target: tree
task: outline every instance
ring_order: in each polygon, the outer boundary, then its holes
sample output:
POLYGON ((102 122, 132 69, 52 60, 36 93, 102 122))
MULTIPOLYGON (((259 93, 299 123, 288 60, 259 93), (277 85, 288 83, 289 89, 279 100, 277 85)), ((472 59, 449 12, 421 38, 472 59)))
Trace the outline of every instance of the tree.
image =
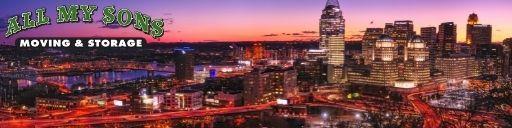
POLYGON ((507 82, 503 84, 499 84, 495 83, 494 84, 488 91, 479 91, 478 94, 467 109, 468 109, 470 115, 468 119, 469 120, 477 113, 484 111, 496 113, 496 117, 510 124, 505 124, 511 126, 512 124, 512 112, 511 114, 512 106, 512 84, 511 82, 507 82))

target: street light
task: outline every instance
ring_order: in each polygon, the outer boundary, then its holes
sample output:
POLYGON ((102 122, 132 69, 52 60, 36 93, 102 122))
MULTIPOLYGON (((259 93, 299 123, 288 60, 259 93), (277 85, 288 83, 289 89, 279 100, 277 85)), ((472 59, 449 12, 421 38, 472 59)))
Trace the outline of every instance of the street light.
POLYGON ((355 116, 357 119, 361 119, 361 114, 360 113, 356 113, 355 116))
POLYGON ((323 112, 325 113, 322 113, 322 117, 325 119, 327 119, 329 115, 327 112, 323 112))

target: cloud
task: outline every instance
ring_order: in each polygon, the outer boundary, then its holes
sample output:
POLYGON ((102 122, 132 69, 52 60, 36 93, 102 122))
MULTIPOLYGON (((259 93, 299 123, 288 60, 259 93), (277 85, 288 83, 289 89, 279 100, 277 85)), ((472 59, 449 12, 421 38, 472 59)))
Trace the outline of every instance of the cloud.
POLYGON ((307 31, 302 31, 303 34, 314 34, 319 33, 315 31, 311 31, 305 30, 307 31))
POLYGON ((278 34, 272 33, 264 35, 262 36, 266 37, 270 37, 283 36, 287 36, 300 37, 305 35, 307 35, 299 32, 294 32, 296 33, 282 33, 278 34))
POLYGON ((173 24, 174 22, 174 18, 167 18, 163 19, 164 21, 165 22, 168 24, 173 24))
POLYGON ((361 40, 363 36, 364 35, 347 35, 346 38, 346 40, 361 40))
POLYGON ((262 35, 265 37, 271 37, 280 36, 278 34, 270 33, 272 34, 262 35))
POLYGON ((298 37, 311 38, 318 38, 320 36, 313 36, 301 35, 297 35, 299 36, 295 36, 293 37, 298 37))
POLYGON ((98 27, 100 28, 115 29, 123 28, 124 27, 120 25, 116 22, 114 22, 110 24, 106 25, 104 25, 102 20, 100 20, 96 22, 104 26, 98 27))

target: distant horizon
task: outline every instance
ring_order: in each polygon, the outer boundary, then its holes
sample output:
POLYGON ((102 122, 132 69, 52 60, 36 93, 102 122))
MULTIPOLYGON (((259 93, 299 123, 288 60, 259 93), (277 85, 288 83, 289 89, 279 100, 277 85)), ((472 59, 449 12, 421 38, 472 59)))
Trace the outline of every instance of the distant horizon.
MULTIPOLYGON (((101 1, 97 2, 83 1, 43 1, 26 2, 9 0, 0 6, 7 9, 0 14, 0 31, 5 34, 7 18, 14 15, 19 15, 23 12, 29 11, 33 12, 38 8, 44 7, 48 10, 47 15, 53 19, 55 18, 55 7, 60 5, 83 4, 90 4, 99 6, 93 18, 94 22, 89 24, 81 23, 56 24, 53 20, 52 25, 44 26, 21 32, 9 38, 1 37, 0 42, 12 43, 16 38, 23 37, 89 37, 93 36, 114 37, 144 37, 150 42, 165 42, 169 43, 184 42, 209 42, 213 41, 224 42, 255 41, 301 41, 318 40, 319 18, 327 0, 282 0, 278 1, 262 0, 220 0, 216 1, 202 0, 191 0, 183 1, 179 0, 146 2, 143 6, 135 1, 101 1), (115 5, 117 9, 124 8, 145 13, 153 17, 163 19, 166 23, 164 27, 166 32, 162 38, 156 39, 130 27, 123 28, 118 26, 106 27, 100 24, 102 7, 115 5)), ((452 0, 431 0, 421 1, 399 0, 339 0, 346 23, 346 37, 351 40, 360 38, 366 28, 383 28, 385 23, 392 23, 398 20, 411 20, 414 24, 414 30, 419 34, 420 27, 435 27, 444 22, 453 22, 457 24, 457 42, 465 42, 466 25, 469 14, 477 13, 481 24, 490 24, 493 28, 493 42, 501 42, 506 38, 512 37, 512 15, 503 12, 512 12, 512 8, 507 5, 512 5, 512 1, 496 0, 467 0, 463 2, 452 0)))

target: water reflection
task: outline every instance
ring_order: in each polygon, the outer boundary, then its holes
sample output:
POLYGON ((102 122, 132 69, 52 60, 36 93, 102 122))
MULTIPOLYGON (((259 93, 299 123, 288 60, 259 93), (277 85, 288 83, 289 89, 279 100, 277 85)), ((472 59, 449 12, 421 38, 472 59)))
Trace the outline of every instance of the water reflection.
MULTIPOLYGON (((121 82, 139 79, 142 78, 146 78, 150 76, 150 72, 146 70, 126 70, 122 71, 110 71, 90 73, 79 75, 67 76, 69 75, 47 76, 37 76, 36 81, 46 81, 53 82, 65 85, 66 87, 70 88, 74 85, 81 84, 90 86, 112 82, 121 82)), ((24 88, 37 83, 32 81, 28 80, 18 80, 19 87, 24 88)), ((156 71, 151 75, 156 76, 161 76, 166 77, 171 75, 167 72, 160 72, 156 71)))

